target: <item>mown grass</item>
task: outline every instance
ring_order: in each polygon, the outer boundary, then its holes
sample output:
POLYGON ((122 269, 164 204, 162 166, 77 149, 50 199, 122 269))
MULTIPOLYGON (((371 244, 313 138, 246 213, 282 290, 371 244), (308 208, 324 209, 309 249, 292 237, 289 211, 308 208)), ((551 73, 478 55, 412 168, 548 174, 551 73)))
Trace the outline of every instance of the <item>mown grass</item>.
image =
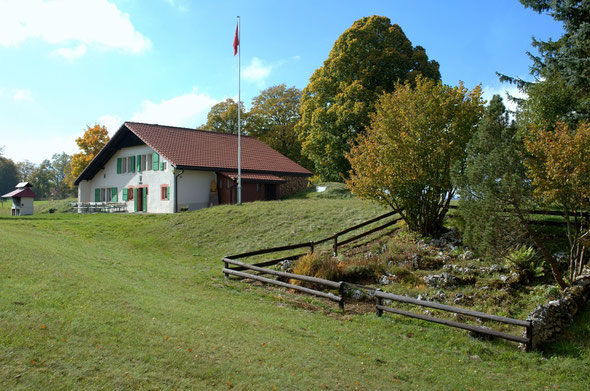
POLYGON ((306 241, 325 236, 383 212, 379 207, 353 199, 303 199, 219 207, 174 215, 106 215, 42 214, 22 218, 0 217, 0 389, 111 389, 344 389, 587 389, 590 379, 590 306, 567 334, 542 352, 522 353, 510 342, 475 340, 463 332, 410 319, 387 316, 341 314, 335 305, 278 289, 224 279, 220 271, 222 255, 263 247, 306 241))

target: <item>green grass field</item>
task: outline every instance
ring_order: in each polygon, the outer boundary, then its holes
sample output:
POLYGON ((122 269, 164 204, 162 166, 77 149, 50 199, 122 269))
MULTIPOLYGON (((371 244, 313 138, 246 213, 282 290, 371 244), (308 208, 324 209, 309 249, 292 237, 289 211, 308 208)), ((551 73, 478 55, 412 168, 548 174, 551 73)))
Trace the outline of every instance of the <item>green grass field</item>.
POLYGON ((0 222, 0 390, 119 389, 157 390, 162 389, 328 390, 405 389, 587 389, 590 382, 590 305, 562 338, 541 352, 524 353, 507 341, 481 341, 458 330, 391 315, 379 318, 372 314, 340 314, 336 305, 280 290, 222 278, 221 256, 253 249, 317 239, 384 212, 379 207, 354 199, 311 198, 220 207, 173 215, 81 215, 58 213, 11 219, 3 208, 0 222))

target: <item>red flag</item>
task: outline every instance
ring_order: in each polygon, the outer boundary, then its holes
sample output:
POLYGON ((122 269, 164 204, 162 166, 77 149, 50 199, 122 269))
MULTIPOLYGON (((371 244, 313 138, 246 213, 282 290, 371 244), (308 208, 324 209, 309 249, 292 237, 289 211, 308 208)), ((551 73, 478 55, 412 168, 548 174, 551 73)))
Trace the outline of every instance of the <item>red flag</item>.
POLYGON ((237 25, 234 39, 233 44, 234 52, 234 56, 237 54, 238 48, 240 41, 239 43, 238 29, 238 25, 237 25))

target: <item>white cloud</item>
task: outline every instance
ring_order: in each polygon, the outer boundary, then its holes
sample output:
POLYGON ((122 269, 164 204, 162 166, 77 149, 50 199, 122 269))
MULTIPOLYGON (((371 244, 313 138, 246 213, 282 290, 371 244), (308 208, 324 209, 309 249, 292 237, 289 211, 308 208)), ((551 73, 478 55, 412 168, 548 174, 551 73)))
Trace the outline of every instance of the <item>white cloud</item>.
POLYGON ((86 46, 85 44, 81 44, 74 48, 61 48, 57 49, 52 52, 52 55, 64 57, 66 59, 70 61, 72 61, 82 56, 86 53, 86 46))
POLYGON ((528 96, 519 90, 516 86, 512 85, 505 87, 500 85, 492 86, 487 85, 483 89, 483 98, 488 101, 496 94, 501 96, 504 104, 508 110, 514 112, 517 108, 517 104, 508 98, 510 96, 517 98, 525 98, 528 96))
POLYGON ((18 89, 14 91, 13 99, 18 102, 21 101, 25 101, 32 102, 33 100, 31 91, 27 89, 18 89))
POLYGON ((265 79, 269 76, 272 70, 273 66, 269 64, 265 65, 258 57, 254 57, 251 62, 249 66, 242 71, 242 76, 248 81, 254 83, 264 83, 265 79))
POLYGON ((220 101, 206 94, 199 93, 196 87, 189 93, 182 95, 167 100, 163 99, 158 104, 148 100, 142 101, 142 110, 132 116, 132 120, 142 122, 163 124, 168 125, 186 127, 196 127, 206 122, 206 117, 211 107, 220 101))
POLYGON ((107 114, 99 117, 98 122, 101 125, 105 126, 110 136, 114 135, 114 134, 119 128, 123 123, 122 119, 117 115, 113 115, 107 114))
POLYGON ((61 48, 55 53, 71 59, 84 54, 86 46, 93 45, 103 49, 116 49, 133 53, 139 53, 149 49, 151 45, 151 41, 136 30, 129 19, 129 15, 120 11, 116 5, 106 0, 55 0, 51 1, 43 0, 0 0, 0 46, 18 46, 27 39, 36 38, 53 45, 79 43, 77 47, 73 49, 61 48))

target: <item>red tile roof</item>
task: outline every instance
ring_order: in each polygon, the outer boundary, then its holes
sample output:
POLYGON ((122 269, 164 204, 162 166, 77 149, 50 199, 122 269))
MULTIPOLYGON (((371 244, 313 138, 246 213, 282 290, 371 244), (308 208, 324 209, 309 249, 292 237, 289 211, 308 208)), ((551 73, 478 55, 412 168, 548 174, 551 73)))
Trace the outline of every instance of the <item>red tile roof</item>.
POLYGON ((2 198, 17 197, 32 197, 32 198, 36 197, 35 193, 29 188, 31 187, 26 187, 24 188, 19 188, 2 196, 2 198))
MULTIPOLYGON (((130 122, 125 122, 125 126, 149 146, 168 160, 174 165, 178 167, 237 170, 237 135, 159 125, 130 122)), ((308 176, 312 173, 291 160, 255 138, 247 136, 241 136, 242 156, 242 170, 249 171, 295 174, 308 176)))
MULTIPOLYGON (((253 182, 260 182, 279 183, 283 183, 287 181, 275 175, 268 174, 242 173, 241 175, 243 181, 246 182, 250 181, 253 182)), ((227 177, 233 180, 236 180, 238 176, 238 172, 220 172, 219 174, 227 177)))

